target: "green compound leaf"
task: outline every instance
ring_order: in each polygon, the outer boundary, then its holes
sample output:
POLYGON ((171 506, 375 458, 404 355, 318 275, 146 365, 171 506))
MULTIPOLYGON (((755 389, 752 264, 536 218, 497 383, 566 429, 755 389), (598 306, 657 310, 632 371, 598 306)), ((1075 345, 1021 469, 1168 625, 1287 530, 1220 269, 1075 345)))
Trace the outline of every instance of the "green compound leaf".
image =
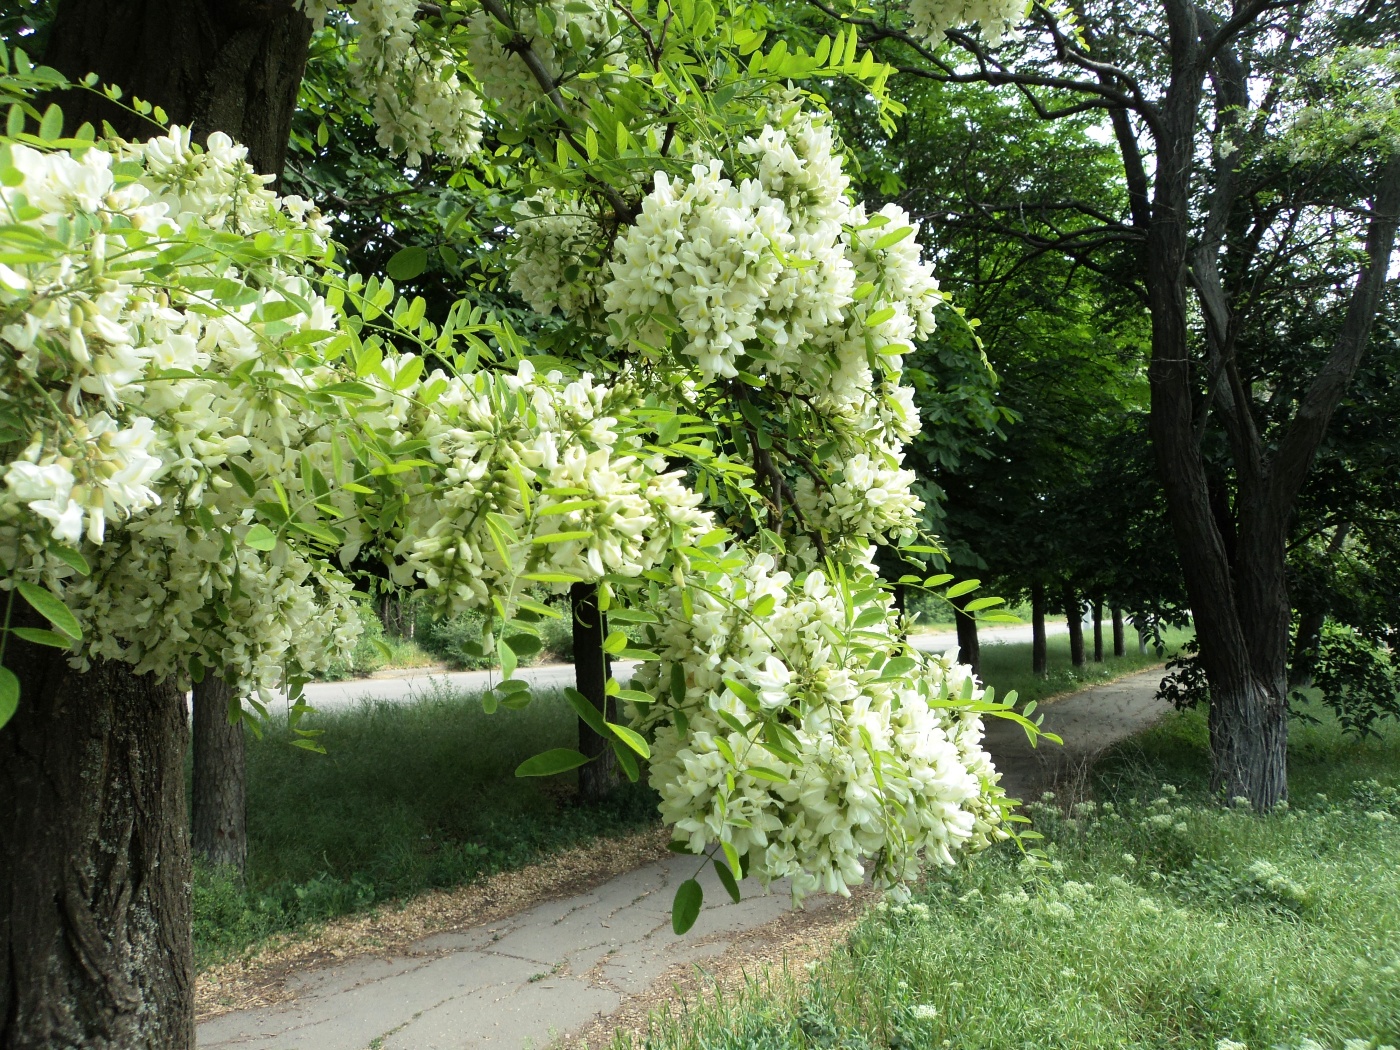
POLYGON ((7 724, 17 710, 20 692, 20 686, 17 677, 8 668, 0 667, 0 728, 7 724))
POLYGON ((715 859, 712 864, 720 881, 735 904, 739 903, 741 899, 741 894, 734 876, 729 867, 715 859))
POLYGON ((276 547, 277 537, 273 531, 263 524, 257 523, 250 528, 244 538, 245 544, 253 549, 263 551, 271 551, 276 547))
POLYGON ((67 635, 74 641, 81 640, 81 628, 77 619, 61 600, 45 589, 26 582, 19 582, 16 586, 22 596, 33 608, 43 616, 60 632, 67 635))
POLYGON ((420 246, 408 246, 395 253, 389 260, 386 267, 387 276, 396 281, 410 280, 419 276, 426 270, 428 259, 427 250, 420 246))
POLYGON ((672 918, 673 931, 677 935, 683 935, 691 929, 696 921, 703 902, 703 889, 695 879, 688 879, 678 887, 673 903, 672 918))
POLYGON ((609 722, 605 726, 620 740, 644 759, 649 759, 650 755, 649 745, 641 735, 627 727, 609 722))
POLYGON ((36 628, 18 627, 11 629, 11 633, 20 638, 31 643, 63 649, 69 649, 74 641, 67 636, 53 631, 36 628))
POLYGON ((548 776, 574 769, 587 763, 590 759, 576 750, 562 748, 547 751, 523 762, 514 773, 518 777, 548 776))

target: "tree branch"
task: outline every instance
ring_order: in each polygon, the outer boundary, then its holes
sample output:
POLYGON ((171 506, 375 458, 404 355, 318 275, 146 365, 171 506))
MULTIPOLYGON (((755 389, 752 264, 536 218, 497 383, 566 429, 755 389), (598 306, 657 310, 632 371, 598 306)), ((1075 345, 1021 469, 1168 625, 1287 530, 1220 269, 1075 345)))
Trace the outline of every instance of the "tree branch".
POLYGON ((1365 245, 1366 264, 1357 278, 1339 334, 1328 357, 1309 388, 1279 446, 1272 465, 1270 497, 1275 508, 1286 510, 1296 498, 1333 414, 1362 360, 1392 261, 1400 215, 1400 153, 1391 155, 1380 173, 1365 245))

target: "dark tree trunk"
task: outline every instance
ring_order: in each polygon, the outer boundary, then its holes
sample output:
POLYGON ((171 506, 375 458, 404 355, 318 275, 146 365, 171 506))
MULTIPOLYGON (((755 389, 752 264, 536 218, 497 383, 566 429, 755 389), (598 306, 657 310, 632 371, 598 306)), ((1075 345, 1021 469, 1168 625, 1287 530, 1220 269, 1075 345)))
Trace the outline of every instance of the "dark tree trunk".
POLYGON ((1085 652, 1082 613, 1079 597, 1071 584, 1064 583, 1061 592, 1062 604, 1066 617, 1070 643, 1071 661, 1074 668, 1083 667, 1085 663, 1085 652))
POLYGON ((1113 654, 1116 658, 1126 656, 1126 649, 1124 619, 1121 609, 1115 606, 1111 608, 1113 654))
POLYGON ((212 864, 232 866, 242 873, 245 868, 247 849, 245 814, 246 772, 244 727, 241 720, 230 722, 231 703, 236 703, 231 690, 222 679, 212 674, 208 674, 193 689, 192 845, 195 852, 212 864))
MULTIPOLYGON (((15 649, 24 690, 20 711, 0 735, 0 796, 6 800, 0 856, 0 928, 0 1045, 9 1050, 56 1047, 190 1050, 194 1043, 189 834, 183 783, 184 757, 190 742, 184 698, 173 686, 132 674, 123 664, 100 663, 81 675, 50 659, 27 656, 15 649)), ((200 142, 217 129, 249 147, 249 162, 261 173, 280 175, 312 26, 289 0, 112 0, 61 0, 52 25, 44 61, 75 79, 90 73, 164 109, 169 122, 189 125, 200 142)), ((156 126, 87 92, 77 90, 60 99, 69 131, 89 120, 100 131, 104 119, 125 137, 144 138, 160 132, 156 126)))
POLYGON ((1092 604, 1093 628, 1093 661, 1100 664, 1104 659, 1103 628, 1103 606, 1101 601, 1095 600, 1092 604))
POLYGON ((1285 567, 1287 523, 1332 416, 1361 362, 1386 282, 1400 213, 1400 155, 1388 158, 1376 179, 1362 263, 1335 340, 1287 424, 1264 438, 1247 378, 1242 378, 1236 354, 1236 282, 1221 271, 1221 250, 1248 204, 1233 157, 1221 158, 1203 208, 1196 199, 1192 176, 1199 169, 1201 105, 1208 81, 1217 113, 1246 113, 1251 102, 1243 63, 1229 34, 1194 4, 1167 4, 1171 76, 1152 135, 1156 146, 1150 216, 1145 208, 1147 178, 1128 123, 1120 112, 1114 124, 1138 201, 1134 222, 1146 235, 1142 256, 1152 330, 1149 378, 1151 397, 1150 431, 1181 561, 1210 692, 1213 786, 1228 799, 1244 797, 1263 812, 1287 797, 1287 663, 1290 623, 1285 567), (1232 521, 1222 522, 1219 501, 1213 506, 1200 434, 1212 410, 1228 438, 1236 484, 1232 521), (1187 286, 1194 288, 1202 331, 1191 332, 1187 286), (1196 396, 1205 372, 1220 376, 1201 405, 1196 396), (1205 367, 1192 360, 1192 344, 1205 346, 1205 367))
POLYGON ((1310 609, 1301 615, 1298 629, 1293 646, 1293 655, 1290 661, 1288 683, 1289 688, 1305 688, 1312 685, 1313 676, 1321 633, 1326 621, 1326 611, 1310 609))
POLYGON ((974 673, 980 673, 980 649, 977 623, 974 617, 964 612, 963 608, 974 596, 970 594, 953 600, 956 610, 954 615, 959 649, 959 662, 970 666, 974 673))
MULTIPOLYGON (((249 148, 249 160, 260 173, 280 175, 284 166, 292 118, 308 52, 312 24, 286 0, 62 0, 52 23, 45 62, 74 80, 92 72, 123 89, 126 102, 135 97, 163 107, 170 121, 191 127, 197 142, 218 129, 249 148)), ((88 91, 72 91, 59 98, 70 130, 87 120, 100 130, 104 119, 126 138, 146 138, 161 132, 158 126, 88 91)))
MULTIPOLYGON (((572 612, 574 655, 577 690, 603 714, 606 720, 616 722, 615 702, 606 695, 606 682, 609 676, 608 658, 602 647, 606 634, 605 618, 598 608, 596 585, 591 584, 573 584, 570 593, 572 612)), ((579 720, 579 750, 594 760, 579 768, 578 792, 582 802, 597 802, 607 797, 619 784, 617 761, 610 741, 579 720)))
POLYGON ((0 1045, 9 1050, 47 1050, 70 1047, 88 1050, 190 1050, 193 1046, 193 962, 189 900, 190 859, 184 796, 184 760, 189 738, 184 696, 175 688, 116 663, 99 661, 87 673, 71 671, 62 655, 10 640, 5 662, 21 679, 20 709, 0 734, 0 894, 0 1045))
POLYGON ((1033 674, 1044 677, 1048 672, 1048 660, 1046 627, 1045 623, 1047 608, 1046 590, 1043 583, 1034 583, 1031 587, 1032 621, 1033 638, 1032 643, 1033 674))

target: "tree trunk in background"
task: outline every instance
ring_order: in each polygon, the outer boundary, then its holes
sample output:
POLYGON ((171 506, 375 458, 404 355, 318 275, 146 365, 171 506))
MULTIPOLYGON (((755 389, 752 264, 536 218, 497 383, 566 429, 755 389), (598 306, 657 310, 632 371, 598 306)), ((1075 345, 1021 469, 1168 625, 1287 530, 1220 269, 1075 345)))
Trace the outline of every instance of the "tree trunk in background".
POLYGON ((1093 628, 1093 658, 1095 663, 1101 663, 1104 659, 1103 628, 1103 603, 1096 599, 1092 604, 1093 628))
MULTIPOLYGON (((52 24, 45 62, 76 81, 91 71, 122 88, 127 102, 136 97, 163 107, 170 121, 191 127, 195 140, 203 142, 211 131, 222 131, 248 147, 250 163, 261 173, 280 176, 285 162, 292 118, 307 56, 312 23, 286 0, 62 0, 52 24)), ((72 91, 58 97, 70 131, 88 120, 100 131, 104 119, 126 138, 144 139, 161 132, 158 126, 88 91, 72 91)))
POLYGON ((1137 623, 1136 628, 1139 655, 1147 655, 1147 632, 1144 625, 1137 623))
POLYGON ((172 685, 134 674, 127 665, 100 660, 82 674, 68 669, 63 653, 10 639, 5 663, 20 676, 21 694, 18 712, 0 734, 0 1023, 0 1045, 9 1050, 49 1050, 63 1046, 96 1050, 191 1050, 194 1044, 189 841, 185 816, 184 761, 189 739, 184 696, 172 685))
POLYGON ((977 623, 974 617, 962 611, 964 606, 972 600, 973 594, 953 599, 956 609, 955 620, 959 651, 958 659, 960 663, 969 665, 975 673, 980 673, 980 649, 977 623))
POLYGON ((1077 668, 1085 665, 1085 651, 1082 618, 1082 609, 1077 595, 1072 585, 1064 583, 1061 592, 1062 604, 1066 617, 1069 635, 1072 665, 1077 668))
MULTIPOLYGON (((1288 689, 1310 687, 1313 681, 1313 675, 1321 633, 1326 621, 1327 609, 1323 606, 1306 606, 1300 610, 1299 628, 1294 640, 1289 668, 1288 689)), ((1343 523, 1336 528, 1327 548, 1329 558, 1341 552, 1351 528, 1350 523, 1343 523)))
POLYGON ((1034 583, 1031 587, 1032 621, 1033 636, 1032 645, 1033 674, 1044 677, 1048 671, 1048 662, 1046 628, 1045 623, 1047 603, 1045 587, 1043 583, 1034 583))
MULTIPOLYGON (((605 720, 616 722, 615 702, 606 695, 606 682, 609 676, 608 661, 603 649, 606 630, 604 617, 598 607, 596 586, 592 584, 573 584, 570 591, 577 690, 604 715, 605 720)), ((617 762, 610 741, 579 720, 579 750, 594 760, 579 768, 578 793, 581 802, 597 802, 607 797, 619 784, 617 762)))
POLYGON ((1313 680, 1313 675, 1321 633, 1326 621, 1326 611, 1308 610, 1301 615, 1298 630, 1295 637, 1289 669, 1288 685, 1290 689, 1311 687, 1313 680))
POLYGON ((211 864, 232 866, 241 874, 245 869, 247 849, 245 813, 246 771, 244 727, 241 720, 231 724, 229 716, 233 693, 223 680, 210 672, 193 689, 192 842, 193 850, 211 864))
POLYGON ((1115 606, 1111 608, 1113 654, 1116 658, 1126 656, 1126 649, 1124 619, 1121 609, 1115 606))

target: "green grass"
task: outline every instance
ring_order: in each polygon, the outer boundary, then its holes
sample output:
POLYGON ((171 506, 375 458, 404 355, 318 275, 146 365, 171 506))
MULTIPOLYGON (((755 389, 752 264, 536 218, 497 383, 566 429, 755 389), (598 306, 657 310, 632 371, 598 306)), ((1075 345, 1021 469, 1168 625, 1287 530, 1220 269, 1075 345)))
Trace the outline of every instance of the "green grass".
POLYGON ((603 806, 583 807, 572 804, 572 778, 516 779, 512 772, 522 760, 550 747, 577 746, 577 718, 558 693, 542 693, 527 710, 483 714, 478 698, 443 693, 413 704, 376 703, 307 717, 305 727, 323 729, 324 756, 290 747, 283 728, 248 743, 248 801, 249 865, 245 884, 208 869, 196 873, 194 901, 197 965, 206 966, 249 948, 268 936, 433 888, 459 885, 603 835, 632 831, 655 821, 655 800, 647 790, 629 785, 603 806))
POLYGON ((1035 868, 1006 843, 958 870, 931 878, 906 906, 877 906, 805 984, 784 973, 655 1021, 647 1050, 722 1050, 980 1048, 1218 1050, 1230 1040, 1254 1050, 1316 1046, 1352 1050, 1400 1041, 1400 731, 1391 725, 1380 740, 1350 741, 1320 709, 1321 726, 1295 726, 1291 752, 1292 807, 1267 818, 1221 807, 1205 796, 1205 726, 1200 713, 1173 715, 1158 728, 1117 749, 1096 771, 1093 800, 1054 800, 1031 807, 1036 828, 1046 835, 1050 868, 1035 868))
MULTIPOLYGON (((996 695, 1001 698, 1010 690, 1015 690, 1022 701, 1039 701, 1161 663, 1163 659, 1150 647, 1146 655, 1138 655, 1135 636, 1130 637, 1127 655, 1120 657, 1111 656, 1111 633, 1106 630, 1106 659, 1099 664, 1092 661, 1092 637, 1085 638, 1089 657, 1081 668, 1072 667, 1068 635, 1052 635, 1047 638, 1048 674, 1041 678, 1031 671, 1031 643, 983 643, 980 648, 982 681, 996 689, 996 695)), ((1169 629, 1163 632, 1168 657, 1193 634, 1190 630, 1169 629)))

